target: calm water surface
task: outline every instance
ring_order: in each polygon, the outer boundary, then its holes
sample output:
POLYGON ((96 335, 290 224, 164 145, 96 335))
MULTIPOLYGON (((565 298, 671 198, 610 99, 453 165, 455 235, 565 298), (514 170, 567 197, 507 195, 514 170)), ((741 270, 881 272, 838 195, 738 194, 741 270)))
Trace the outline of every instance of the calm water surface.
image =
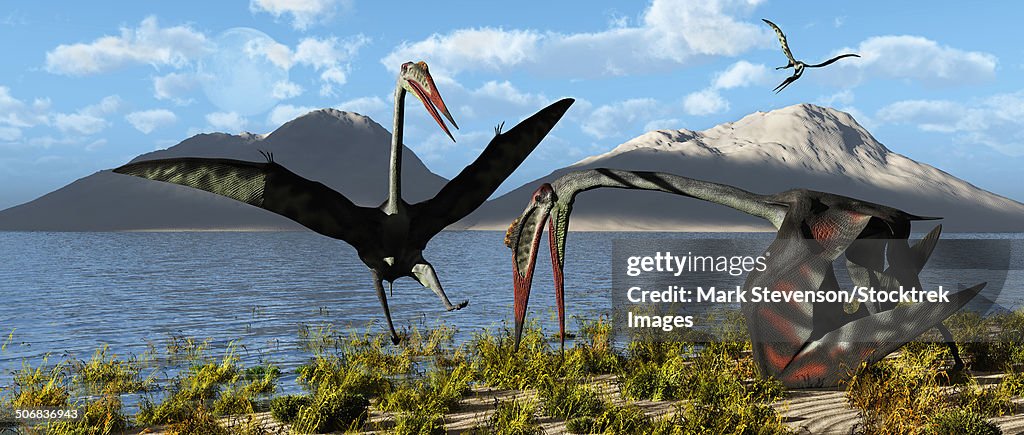
MULTIPOLYGON (((268 360, 288 370, 308 359, 309 353, 300 349, 299 328, 331 324, 340 329, 384 331, 382 311, 373 290, 370 274, 348 244, 307 232, 257 233, 235 232, 168 232, 160 233, 0 233, 0 335, 13 337, 0 356, 0 385, 9 385, 11 372, 21 367, 23 360, 35 364, 43 357, 87 359, 103 344, 119 356, 143 354, 151 345, 162 352, 171 335, 210 339, 215 351, 233 341, 245 365, 268 360)), ((434 265, 452 302, 469 299, 470 305, 461 311, 446 312, 436 296, 409 278, 397 281, 389 301, 396 326, 449 324, 458 328, 457 340, 466 340, 476 331, 510 322, 512 301, 510 252, 502 243, 502 232, 442 232, 430 243, 424 257, 434 265)), ((733 233, 574 233, 570 234, 566 270, 567 314, 594 318, 610 310, 611 242, 617 238, 665 238, 708 239, 738 236, 733 233)), ((530 318, 539 319, 547 332, 557 331, 549 260, 544 253, 538 260, 530 318)), ((1019 305, 1021 276, 1011 276, 1007 283, 1019 288, 1004 291, 1003 305, 1019 305)), ((943 235, 943 237, 1024 238, 1021 234, 943 235)), ((763 239, 766 247, 775 234, 743 234, 742 237, 763 239)))

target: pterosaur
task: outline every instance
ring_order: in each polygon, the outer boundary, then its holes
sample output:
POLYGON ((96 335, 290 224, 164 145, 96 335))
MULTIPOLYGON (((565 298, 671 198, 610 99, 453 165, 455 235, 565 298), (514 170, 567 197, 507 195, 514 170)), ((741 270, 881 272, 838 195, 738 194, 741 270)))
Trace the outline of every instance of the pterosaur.
POLYGON ((776 70, 790 68, 794 68, 793 75, 786 79, 773 90, 777 93, 787 87, 787 86, 801 77, 805 68, 817 68, 829 65, 840 59, 847 57, 860 57, 858 54, 850 53, 839 55, 832 58, 821 63, 808 65, 801 61, 795 59, 788 45, 786 36, 776 24, 764 18, 763 21, 773 28, 778 38, 784 53, 788 59, 788 65, 777 67, 776 70))
MULTIPOLYGON (((829 193, 799 189, 768 195, 755 194, 735 187, 665 173, 599 169, 574 171, 538 188, 523 213, 509 226, 505 242, 513 251, 514 308, 516 344, 520 339, 530 293, 539 244, 545 226, 549 226, 549 240, 560 332, 564 338, 564 262, 569 220, 576 194, 598 188, 613 188, 661 191, 720 204, 767 220, 778 230, 776 239, 769 245, 766 269, 749 273, 744 288, 759 286, 786 292, 794 290, 840 290, 832 262, 845 253, 852 280, 858 285, 870 285, 885 291, 901 286, 922 288, 917 276, 934 247, 940 231, 940 226, 912 246, 908 242, 912 221, 936 219, 916 216, 891 207, 829 193)), ((741 309, 747 321, 755 359, 763 374, 774 376, 790 387, 835 385, 851 369, 878 360, 937 325, 972 299, 984 287, 984 283, 949 295, 949 302, 924 302, 898 306, 860 306, 855 313, 846 313, 842 303, 781 302, 741 303, 741 309)))
POLYGON ((386 201, 378 207, 357 206, 341 194, 318 182, 306 179, 275 163, 270 155, 262 162, 204 158, 173 158, 132 163, 116 168, 114 172, 196 188, 221 195, 265 209, 289 218, 320 234, 345 241, 355 248, 361 260, 368 266, 394 342, 400 341, 393 325, 382 282, 410 276, 439 296, 447 310, 457 310, 467 305, 468 301, 455 305, 450 302, 439 281, 434 268, 422 255, 427 243, 444 228, 464 217, 481 205, 536 147, 568 109, 574 100, 564 99, 552 104, 502 134, 498 131, 480 156, 450 181, 431 199, 415 204, 406 203, 401 196, 401 160, 405 95, 410 92, 417 97, 446 134, 453 139, 440 114, 456 125, 444 103, 425 62, 407 62, 401 66, 394 97, 394 128, 391 145, 389 191, 386 201))

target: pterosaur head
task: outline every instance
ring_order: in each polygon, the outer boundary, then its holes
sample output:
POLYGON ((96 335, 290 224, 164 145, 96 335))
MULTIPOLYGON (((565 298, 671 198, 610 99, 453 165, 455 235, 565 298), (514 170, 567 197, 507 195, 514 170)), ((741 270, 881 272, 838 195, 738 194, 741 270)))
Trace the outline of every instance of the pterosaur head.
POLYGON ((423 104, 427 110, 447 135, 454 141, 453 136, 439 115, 442 114, 457 129, 459 128, 447 108, 429 72, 428 66, 424 61, 418 62, 407 62, 402 65, 398 81, 400 86, 417 97, 423 104))
POLYGON ((556 299, 560 322, 560 331, 564 340, 564 305, 562 279, 562 268, 564 257, 565 228, 568 216, 564 216, 565 221, 559 220, 561 213, 552 214, 552 210, 557 207, 558 197, 550 184, 544 183, 534 193, 529 204, 519 218, 512 222, 506 234, 505 243, 513 252, 514 309, 515 329, 515 344, 518 349, 532 285, 533 275, 543 230, 546 224, 551 223, 549 238, 554 276, 556 285, 556 299))

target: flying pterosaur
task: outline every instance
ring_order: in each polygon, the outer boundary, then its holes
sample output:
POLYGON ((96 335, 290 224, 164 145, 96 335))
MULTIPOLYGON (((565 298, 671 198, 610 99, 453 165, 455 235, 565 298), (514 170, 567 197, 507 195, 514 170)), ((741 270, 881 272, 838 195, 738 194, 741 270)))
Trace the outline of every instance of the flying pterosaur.
POLYGON ((440 231, 464 217, 481 205, 536 147, 566 112, 574 100, 564 99, 552 104, 502 134, 499 130, 480 156, 450 181, 431 199, 415 204, 407 204, 401 197, 401 160, 405 95, 412 92, 449 137, 454 139, 441 118, 441 114, 457 127, 445 105, 424 62, 407 62, 401 66, 394 98, 394 130, 392 135, 388 198, 378 207, 357 206, 341 194, 318 182, 305 179, 274 162, 270 154, 264 162, 203 158, 176 158, 131 163, 117 168, 113 172, 186 186, 218 194, 265 209, 289 218, 320 234, 345 241, 355 248, 361 260, 368 266, 394 342, 398 342, 382 282, 409 276, 438 295, 448 311, 460 309, 469 303, 451 304, 432 266, 422 255, 427 243, 440 231))
POLYGON ((763 21, 773 28, 778 38, 784 53, 788 59, 788 65, 777 67, 776 70, 790 68, 794 68, 794 72, 792 76, 788 77, 773 90, 777 93, 787 87, 787 86, 801 77, 805 68, 816 68, 823 67, 835 62, 840 59, 847 57, 860 57, 858 54, 850 53, 839 55, 832 58, 821 63, 809 65, 795 59, 789 47, 786 36, 776 24, 764 18, 763 21))
MULTIPOLYGON (((832 262, 845 253, 850 274, 857 285, 871 285, 882 290, 897 289, 901 286, 922 288, 917 276, 935 245, 940 226, 912 246, 907 242, 912 221, 935 219, 912 215, 894 208, 829 193, 798 189, 771 195, 756 194, 732 186, 693 179, 671 174, 607 169, 574 171, 538 188, 524 212, 509 227, 505 242, 513 251, 514 311, 517 346, 522 332, 540 240, 547 225, 561 335, 564 339, 564 262, 569 220, 575 198, 581 192, 599 188, 639 189, 666 192, 720 204, 765 219, 779 231, 768 251, 766 270, 750 272, 744 285, 748 289, 755 285, 778 290, 840 290, 832 262)), ((841 303, 760 302, 740 304, 748 323, 755 359, 763 374, 774 376, 790 387, 835 385, 848 371, 864 362, 875 362, 938 324, 971 300, 984 287, 984 283, 949 295, 949 303, 922 302, 898 307, 861 306, 857 313, 846 313, 841 303)))

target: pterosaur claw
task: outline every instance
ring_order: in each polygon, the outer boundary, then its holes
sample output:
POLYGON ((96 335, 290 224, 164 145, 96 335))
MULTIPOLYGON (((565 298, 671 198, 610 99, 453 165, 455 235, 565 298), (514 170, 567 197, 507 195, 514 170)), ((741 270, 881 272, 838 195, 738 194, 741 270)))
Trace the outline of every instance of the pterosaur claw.
POLYGON ((433 291, 441 300, 447 311, 459 310, 469 304, 467 300, 457 306, 452 304, 443 289, 436 275, 434 268, 426 260, 413 266, 413 276, 419 281, 421 285, 433 291))

